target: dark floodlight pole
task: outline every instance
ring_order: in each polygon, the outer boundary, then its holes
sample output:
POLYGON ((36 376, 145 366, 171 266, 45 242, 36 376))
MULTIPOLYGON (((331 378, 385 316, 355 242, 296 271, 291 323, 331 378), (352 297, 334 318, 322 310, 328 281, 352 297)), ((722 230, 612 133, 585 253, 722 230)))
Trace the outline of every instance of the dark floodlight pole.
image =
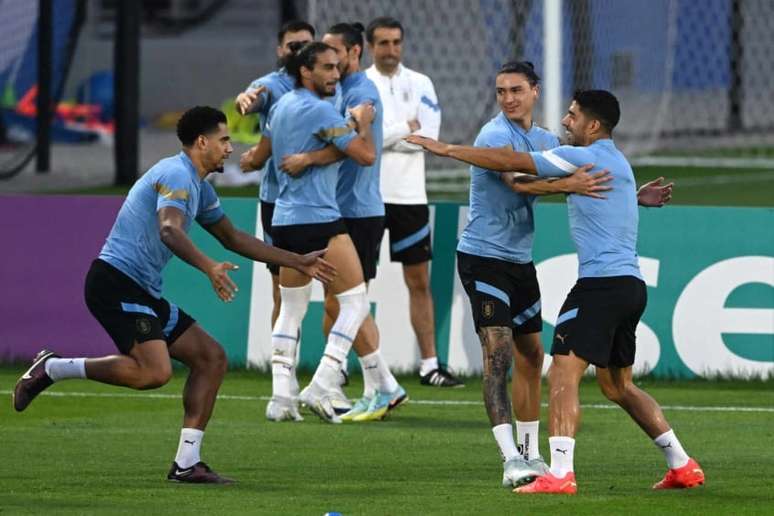
POLYGON ((134 0, 117 0, 117 10, 114 61, 114 71, 115 136, 114 151, 116 176, 115 185, 132 185, 138 177, 138 160, 139 105, 139 68, 141 3, 134 0))
POLYGON ((38 70, 37 78, 38 88, 36 99, 36 139, 37 143, 36 152, 36 173, 47 173, 50 168, 50 150, 51 142, 50 125, 52 118, 52 108, 51 89, 53 63, 52 52, 53 25, 52 20, 52 0, 39 0, 38 35, 37 39, 38 47, 38 54, 37 58, 38 70))

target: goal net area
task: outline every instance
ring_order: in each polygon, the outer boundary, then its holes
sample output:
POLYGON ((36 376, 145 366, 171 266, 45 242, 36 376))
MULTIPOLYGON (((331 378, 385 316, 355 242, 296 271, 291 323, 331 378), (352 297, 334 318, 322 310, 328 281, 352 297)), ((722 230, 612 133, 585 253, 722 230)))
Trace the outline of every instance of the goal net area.
MULTIPOLYGON (((427 0, 420 2, 405 0, 307 0, 307 16, 320 32, 336 22, 367 22, 383 14, 399 19, 405 28, 403 63, 432 78, 443 110, 442 139, 458 143, 471 143, 482 125, 498 112, 494 92, 495 73, 502 63, 515 58, 532 61, 543 78, 543 94, 536 118, 539 123, 555 130, 574 89, 609 89, 620 98, 623 117, 616 131, 616 140, 635 163, 687 165, 770 167, 774 164, 774 69, 771 65, 774 49, 774 2, 767 0, 597 0, 427 0), (545 91, 556 90, 559 106, 549 121, 545 91), (559 13, 548 19, 551 3, 559 13), (548 53, 548 45, 558 45, 558 52, 548 53), (544 73, 553 66, 559 73, 544 73)), ((430 161, 430 168, 449 167, 448 161, 430 161)), ((367 52, 363 64, 371 65, 367 52)))

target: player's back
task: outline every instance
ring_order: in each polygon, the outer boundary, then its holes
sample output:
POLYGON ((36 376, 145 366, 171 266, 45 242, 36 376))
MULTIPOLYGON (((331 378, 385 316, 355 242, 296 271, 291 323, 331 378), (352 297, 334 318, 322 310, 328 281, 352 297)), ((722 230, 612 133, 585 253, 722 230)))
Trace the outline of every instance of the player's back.
POLYGON ((117 216, 112 228, 98 257, 109 263, 129 276, 157 298, 161 295, 161 271, 172 256, 170 249, 161 241, 157 211, 167 205, 180 209, 185 215, 184 228, 187 232, 193 219, 197 219, 202 223, 213 222, 222 215, 219 201, 211 185, 200 180, 194 167, 187 155, 182 152, 177 155, 163 159, 155 165, 132 186, 117 216))
MULTIPOLYGON (((457 249, 466 253, 520 263, 531 262, 534 231, 534 209, 535 197, 516 193, 503 183, 499 173, 471 166, 470 205, 467 225, 463 232, 457 249)), ((559 145, 556 136, 541 127, 534 125, 526 131, 500 113, 482 128, 474 144, 478 147, 509 147, 516 151, 523 152, 547 150, 559 145)))
POLYGON ((601 277, 630 275, 641 278, 636 250, 638 227, 638 208, 635 179, 630 164, 611 139, 601 139, 586 147, 563 146, 534 156, 540 175, 560 175, 568 173, 585 164, 594 164, 592 173, 608 170, 613 179, 607 184, 613 189, 605 193, 605 200, 575 194, 568 196, 568 208, 571 233, 578 252, 579 262, 579 277, 601 277), (549 168, 556 170, 559 174, 545 173, 549 168))
POLYGON ((337 201, 343 217, 372 217, 384 215, 384 205, 380 191, 380 172, 383 136, 383 108, 377 88, 364 72, 357 72, 347 76, 341 82, 341 116, 347 116, 347 110, 363 103, 369 103, 373 105, 375 114, 371 127, 376 156, 375 162, 369 166, 362 166, 349 157, 341 163, 337 188, 337 201))
MULTIPOLYGON (((321 149, 330 141, 349 141, 354 133, 333 106, 305 88, 297 88, 283 96, 277 103, 270 116, 268 133, 272 139, 272 154, 277 160, 287 155, 310 152, 321 149)), ((288 225, 330 222, 341 217, 336 198, 339 162, 324 166, 311 166, 296 178, 284 173, 278 175, 279 191, 272 223, 276 225, 288 225)))
MULTIPOLYGON (((284 68, 265 75, 253 81, 247 89, 253 89, 263 86, 267 90, 260 94, 261 106, 259 110, 261 132, 264 133, 270 110, 280 98, 293 89, 294 81, 287 73, 284 68)), ((278 195, 278 181, 276 167, 272 156, 266 162, 261 178, 260 197, 262 201, 273 203, 278 195)))

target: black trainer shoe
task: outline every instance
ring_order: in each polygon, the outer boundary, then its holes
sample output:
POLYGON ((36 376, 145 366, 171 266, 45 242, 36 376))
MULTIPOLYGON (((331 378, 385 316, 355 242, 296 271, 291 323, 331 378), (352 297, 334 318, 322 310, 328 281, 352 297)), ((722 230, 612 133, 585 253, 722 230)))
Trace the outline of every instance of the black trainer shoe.
POLYGON ((61 358, 53 352, 44 349, 37 354, 30 368, 20 377, 15 386, 13 394, 13 404, 16 411, 21 412, 27 408, 37 395, 54 383, 45 370, 45 362, 51 358, 61 358))
POLYGON ((451 372, 441 366, 431 371, 427 374, 421 377, 420 383, 423 385, 439 387, 459 388, 464 386, 464 382, 455 377, 451 372))
POLYGON ((201 461, 188 468, 180 468, 176 462, 173 463, 167 476, 167 480, 176 482, 189 483, 224 484, 231 484, 236 481, 225 477, 222 477, 215 472, 205 463, 201 461))

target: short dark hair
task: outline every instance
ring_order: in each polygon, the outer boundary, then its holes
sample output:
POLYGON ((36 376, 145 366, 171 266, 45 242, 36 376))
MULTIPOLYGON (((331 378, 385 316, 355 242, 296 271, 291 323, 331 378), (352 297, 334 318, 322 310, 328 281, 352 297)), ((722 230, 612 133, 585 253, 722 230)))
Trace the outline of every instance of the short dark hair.
POLYGON ((177 122, 176 132, 179 139, 184 146, 191 146, 200 135, 206 135, 216 131, 220 123, 227 124, 227 119, 225 114, 221 111, 215 108, 207 106, 196 106, 186 111, 177 122))
POLYGON ((369 43, 374 44, 374 31, 379 28, 401 29, 401 39, 403 39, 404 33, 404 29, 401 23, 397 19, 386 16, 378 17, 371 21, 366 29, 366 38, 369 43))
POLYGON ((285 64, 288 74, 295 78, 298 87, 301 85, 301 67, 305 67, 311 70, 315 65, 319 54, 329 50, 335 51, 335 49, 324 43, 318 41, 314 41, 306 44, 299 50, 288 57, 285 64))
POLYGON ((589 116, 600 121, 604 129, 610 134, 620 120, 620 108, 618 100, 611 92, 604 90, 578 90, 573 94, 573 99, 584 113, 589 116))
POLYGON ((361 58, 362 56, 364 26, 358 22, 352 23, 338 23, 332 26, 328 29, 327 34, 338 35, 342 37, 345 47, 349 50, 356 45, 361 47, 361 58))
POLYGON ((526 61, 510 61, 503 64, 496 75, 507 74, 521 74, 525 76, 530 85, 534 87, 540 82, 540 78, 535 71, 533 63, 526 61))
POLYGON ((294 32, 309 31, 313 39, 316 34, 313 26, 307 22, 302 20, 292 20, 283 24, 277 34, 278 45, 279 43, 281 45, 285 35, 289 32, 294 32))

